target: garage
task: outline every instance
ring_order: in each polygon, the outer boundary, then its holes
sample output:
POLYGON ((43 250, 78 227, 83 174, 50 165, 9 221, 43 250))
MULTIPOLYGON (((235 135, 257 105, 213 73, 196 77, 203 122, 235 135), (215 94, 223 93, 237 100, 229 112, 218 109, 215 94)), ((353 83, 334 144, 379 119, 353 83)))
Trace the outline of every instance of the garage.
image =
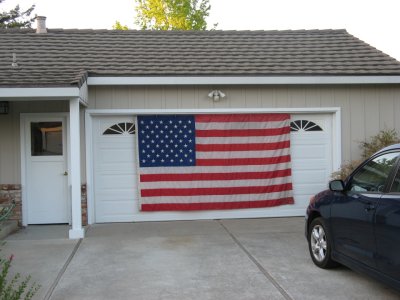
POLYGON ((137 162, 137 139, 135 129, 136 118, 133 114, 125 115, 95 115, 90 118, 92 131, 93 174, 93 205, 89 205, 89 215, 92 223, 144 221, 233 218, 292 216, 302 216, 311 195, 325 188, 333 168, 335 157, 335 150, 333 142, 335 137, 335 113, 327 113, 291 113, 291 130, 290 137, 291 147, 293 192, 295 204, 275 207, 226 210, 193 211, 185 212, 175 211, 143 212, 139 210, 137 162))

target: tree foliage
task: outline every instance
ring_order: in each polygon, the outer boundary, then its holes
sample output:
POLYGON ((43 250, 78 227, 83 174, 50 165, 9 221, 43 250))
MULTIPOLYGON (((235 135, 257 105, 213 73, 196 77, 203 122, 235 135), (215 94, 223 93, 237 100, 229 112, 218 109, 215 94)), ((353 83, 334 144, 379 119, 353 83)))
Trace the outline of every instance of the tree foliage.
MULTIPOLYGON (((36 17, 31 17, 31 15, 36 5, 32 5, 28 10, 22 11, 19 5, 18 5, 13 9, 9 11, 4 11, 0 12, 0 28, 31 28, 31 25, 35 18, 36 17)), ((5 1, 4 0, 0 0, 0 4, 5 1)))
POLYGON ((136 6, 137 18, 135 22, 141 29, 170 30, 205 30, 207 26, 205 18, 209 16, 210 7, 209 0, 135 0, 136 6))
POLYGON ((126 30, 130 29, 127 27, 129 26, 123 25, 118 21, 117 20, 113 26, 113 29, 116 30, 126 30))

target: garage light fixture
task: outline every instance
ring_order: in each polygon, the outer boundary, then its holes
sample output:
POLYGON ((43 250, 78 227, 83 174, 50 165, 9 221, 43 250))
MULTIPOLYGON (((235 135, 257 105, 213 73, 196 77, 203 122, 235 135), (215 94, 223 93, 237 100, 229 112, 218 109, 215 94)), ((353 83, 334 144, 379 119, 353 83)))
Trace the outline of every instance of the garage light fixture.
POLYGON ((0 102, 0 114, 8 114, 9 110, 9 102, 5 101, 1 101, 3 102, 0 102))
POLYGON ((208 95, 209 98, 213 99, 214 102, 218 102, 221 98, 227 97, 225 96, 227 95, 219 90, 215 90, 211 91, 208 95))

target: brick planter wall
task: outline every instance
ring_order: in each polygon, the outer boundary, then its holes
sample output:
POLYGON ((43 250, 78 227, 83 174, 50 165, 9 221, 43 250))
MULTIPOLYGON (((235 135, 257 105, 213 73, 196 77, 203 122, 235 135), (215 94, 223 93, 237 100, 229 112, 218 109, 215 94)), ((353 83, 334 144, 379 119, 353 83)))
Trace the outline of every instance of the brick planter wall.
POLYGON ((82 184, 81 187, 81 200, 82 218, 82 225, 85 226, 87 225, 87 188, 86 184, 82 184))
POLYGON ((8 218, 11 220, 17 220, 19 226, 22 226, 22 206, 21 185, 19 184, 0 184, 0 204, 10 205, 14 200, 16 205, 10 217, 8 218))
MULTIPOLYGON (((22 205, 21 184, 0 184, 0 204, 10 205, 15 200, 16 205, 9 219, 12 220, 17 220, 19 226, 22 226, 22 205)), ((83 226, 87 225, 87 199, 86 184, 82 184, 81 188, 82 222, 83 226)))

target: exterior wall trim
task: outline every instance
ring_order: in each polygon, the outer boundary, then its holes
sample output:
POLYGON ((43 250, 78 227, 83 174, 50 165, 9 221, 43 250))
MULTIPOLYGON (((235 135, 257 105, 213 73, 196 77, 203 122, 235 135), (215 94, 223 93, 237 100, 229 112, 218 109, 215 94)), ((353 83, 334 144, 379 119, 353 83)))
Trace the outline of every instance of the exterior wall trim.
POLYGON ((89 86, 114 85, 112 86, 131 85, 217 85, 215 84, 224 85, 312 85, 339 84, 343 85, 354 84, 396 84, 400 83, 400 76, 371 76, 368 75, 364 76, 252 76, 236 76, 215 76, 211 77, 191 76, 153 77, 146 76, 144 77, 89 77, 87 82, 89 86))
POLYGON ((70 165, 69 163, 70 174, 71 204, 71 228, 69 231, 69 239, 79 239, 84 237, 84 231, 82 227, 82 218, 81 195, 81 190, 80 149, 80 113, 79 115, 80 107, 79 108, 80 103, 79 98, 70 99, 69 107, 70 109, 69 116, 70 120, 69 125, 69 149, 70 165))
POLYGON ((32 100, 36 98, 36 100, 42 100, 49 97, 57 99, 58 98, 63 98, 60 100, 68 99, 74 97, 80 97, 80 89, 77 87, 41 88, 29 88, 17 87, 15 88, 0 88, 0 99, 5 98, 5 99, 16 100, 20 99, 21 100, 32 100), (22 99, 27 98, 29 99, 22 99))
MULTIPOLYGON (((142 109, 89 109, 85 111, 85 133, 86 153, 87 199, 87 206, 88 224, 92 224, 95 222, 94 205, 94 168, 92 159, 93 157, 93 117, 98 116, 138 115, 155 114, 184 114, 195 113, 199 114, 210 113, 217 113, 221 114, 228 113, 289 113, 298 113, 311 114, 328 113, 333 114, 333 149, 332 166, 334 170, 339 168, 341 164, 341 107, 329 107, 327 108, 280 108, 272 109, 268 108, 246 109, 231 109, 227 108, 221 109, 142 109)), ((134 221, 152 221, 181 220, 196 219, 196 214, 189 216, 178 216, 174 214, 167 213, 160 217, 155 218, 146 216, 140 216, 134 221)), ((244 218, 249 218, 260 217, 256 212, 241 216, 244 218)), ((213 218, 214 212, 207 212, 206 214, 202 214, 201 219, 208 218, 213 218)), ((302 210, 298 212, 299 216, 305 214, 302 210)))
POLYGON ((81 88, 75 87, 64 87, 42 88, 26 88, 22 87, 8 88, 0 88, 0 100, 17 101, 31 101, 54 100, 69 100, 73 98, 78 98, 80 103, 86 107, 88 106, 88 87, 86 81, 81 88))

